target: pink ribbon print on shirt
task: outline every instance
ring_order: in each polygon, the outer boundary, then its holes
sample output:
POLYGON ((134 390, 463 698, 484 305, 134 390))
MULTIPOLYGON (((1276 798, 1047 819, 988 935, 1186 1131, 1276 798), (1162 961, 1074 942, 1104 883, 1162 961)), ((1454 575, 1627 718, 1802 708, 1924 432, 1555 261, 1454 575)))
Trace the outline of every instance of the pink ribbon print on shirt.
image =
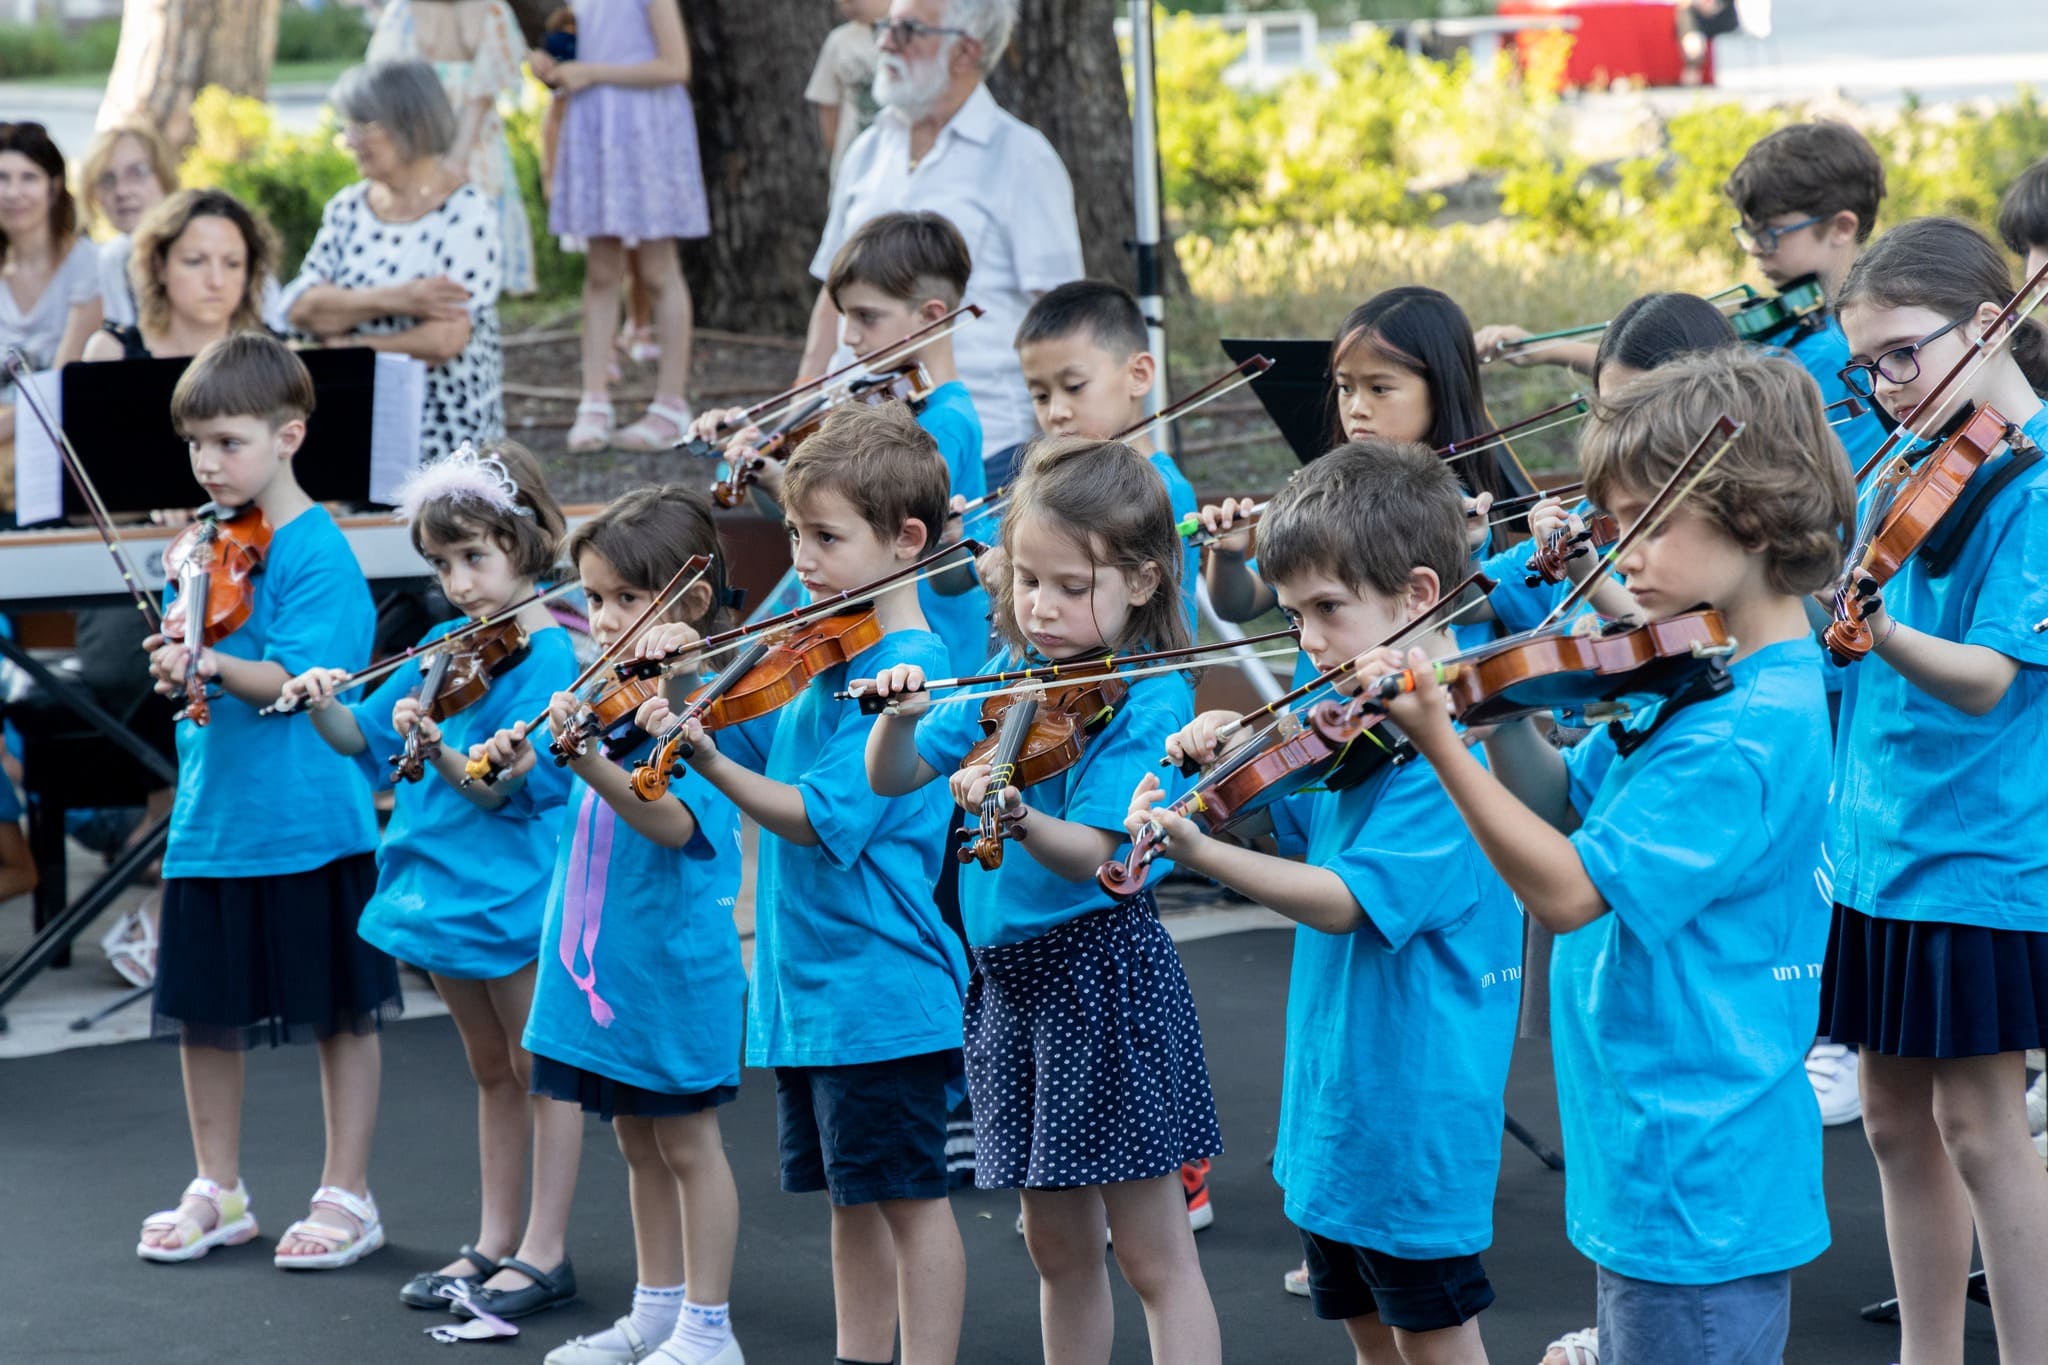
POLYGON ((598 799, 594 791, 586 791, 578 812, 568 868, 559 951, 563 964, 587 998, 593 1021, 601 1027, 609 1027, 615 1017, 612 1009, 597 992, 594 954, 601 926, 606 883, 616 822, 615 810, 598 799), (587 975, 577 971, 578 951, 588 967, 587 975))

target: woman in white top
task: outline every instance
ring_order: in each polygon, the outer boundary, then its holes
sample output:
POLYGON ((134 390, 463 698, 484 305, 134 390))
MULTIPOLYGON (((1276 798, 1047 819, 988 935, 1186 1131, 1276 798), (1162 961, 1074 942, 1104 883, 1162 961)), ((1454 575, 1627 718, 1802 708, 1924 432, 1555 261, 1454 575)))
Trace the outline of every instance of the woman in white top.
MULTIPOLYGON (((96 247, 79 233, 76 207, 66 183, 64 159, 39 122, 0 123, 0 286, 0 348, 18 347, 32 369, 49 369, 77 359, 101 318, 96 247)), ((4 371, 0 369, 0 511, 11 515, 13 504, 14 393, 4 371)))
POLYGON ((103 321, 111 326, 133 326, 137 317, 135 298, 128 276, 131 236, 146 213, 179 187, 175 163, 167 146, 153 129, 138 121, 123 121, 100 131, 89 146, 81 167, 78 190, 87 222, 104 235, 98 259, 103 321))

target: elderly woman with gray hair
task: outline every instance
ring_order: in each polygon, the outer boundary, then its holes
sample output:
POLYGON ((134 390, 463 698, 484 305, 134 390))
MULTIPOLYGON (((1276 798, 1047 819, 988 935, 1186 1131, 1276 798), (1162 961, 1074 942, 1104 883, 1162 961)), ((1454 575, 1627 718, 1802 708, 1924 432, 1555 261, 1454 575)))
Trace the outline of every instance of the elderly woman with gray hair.
POLYGON ((352 68, 335 85, 330 101, 342 120, 342 137, 365 177, 328 200, 318 234, 281 302, 292 329, 326 344, 367 346, 414 356, 428 364, 422 423, 422 459, 450 453, 467 437, 480 441, 503 435, 502 364, 496 302, 501 287, 503 258, 496 206, 445 162, 458 122, 432 66, 418 61, 381 61, 352 68))

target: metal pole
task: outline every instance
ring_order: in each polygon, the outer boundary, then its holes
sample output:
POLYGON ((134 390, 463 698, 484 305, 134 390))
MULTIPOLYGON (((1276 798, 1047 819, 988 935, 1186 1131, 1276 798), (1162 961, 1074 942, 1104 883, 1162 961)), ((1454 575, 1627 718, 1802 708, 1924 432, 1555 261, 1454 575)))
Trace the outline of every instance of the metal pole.
POLYGON ((1133 105, 1132 115, 1135 236, 1130 244, 1134 253, 1138 303, 1147 323, 1148 345, 1157 362, 1154 385, 1146 400, 1146 415, 1156 415, 1165 404, 1167 344, 1159 248, 1162 232, 1161 221, 1152 0, 1130 0, 1130 20, 1133 105))

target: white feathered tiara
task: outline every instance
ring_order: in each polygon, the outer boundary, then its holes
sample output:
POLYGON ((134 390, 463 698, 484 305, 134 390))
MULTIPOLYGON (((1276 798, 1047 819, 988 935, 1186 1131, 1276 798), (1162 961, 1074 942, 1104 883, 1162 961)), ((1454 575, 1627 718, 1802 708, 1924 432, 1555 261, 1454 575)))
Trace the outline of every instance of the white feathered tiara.
POLYGON ((519 503, 519 487, 497 455, 479 457, 472 443, 465 440, 455 452, 420 466, 405 478, 395 493, 395 518, 410 525, 425 507, 437 501, 480 504, 505 513, 532 518, 532 509, 519 503))

